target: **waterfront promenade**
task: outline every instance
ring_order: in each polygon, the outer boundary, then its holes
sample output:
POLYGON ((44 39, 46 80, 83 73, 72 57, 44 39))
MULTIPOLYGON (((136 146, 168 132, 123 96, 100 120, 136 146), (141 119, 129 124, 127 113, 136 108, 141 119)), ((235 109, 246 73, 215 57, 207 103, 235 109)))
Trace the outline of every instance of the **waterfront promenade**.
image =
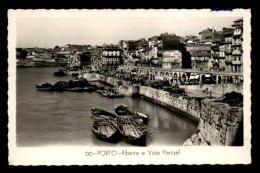
MULTIPOLYGON (((190 95, 172 94, 164 90, 153 88, 150 86, 146 86, 134 84, 128 81, 124 81, 124 80, 99 74, 92 73, 91 75, 92 79, 101 81, 109 84, 120 89, 120 88, 124 87, 123 94, 134 95, 138 95, 150 101, 177 112, 183 116, 198 122, 198 132, 191 136, 183 145, 218 145, 223 146, 241 145, 243 140, 241 136, 242 127, 243 119, 243 106, 240 104, 236 105, 232 105, 227 102, 223 101, 223 98, 214 99, 201 94, 201 93, 190 92, 190 95)), ((238 89, 233 86, 238 84, 228 84, 228 86, 222 84, 213 84, 212 89, 216 85, 219 90, 225 90, 226 94, 238 89), (224 86, 228 87, 226 89, 221 88, 224 86)), ((241 87, 241 84, 238 85, 241 87)))
POLYGON ((243 81, 243 73, 241 72, 236 72, 216 71, 194 70, 195 69, 169 69, 153 67, 143 66, 132 66, 123 65, 119 66, 120 71, 121 70, 131 71, 132 70, 136 70, 138 75, 147 74, 149 77, 149 79, 162 79, 171 77, 176 78, 180 78, 183 80, 189 80, 190 75, 193 74, 197 74, 201 76, 197 79, 201 82, 203 81, 203 77, 205 77, 208 75, 215 76, 216 83, 224 83, 222 82, 231 83, 242 83, 243 81))

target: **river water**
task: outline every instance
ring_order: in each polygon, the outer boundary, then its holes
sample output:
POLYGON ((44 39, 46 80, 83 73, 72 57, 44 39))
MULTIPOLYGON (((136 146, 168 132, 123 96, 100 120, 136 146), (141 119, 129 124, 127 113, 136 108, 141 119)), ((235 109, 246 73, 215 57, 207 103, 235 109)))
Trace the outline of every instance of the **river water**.
POLYGON ((57 68, 17 68, 17 105, 16 124, 17 146, 21 147, 42 146, 53 146, 57 145, 74 146, 133 146, 123 141, 116 143, 109 143, 96 138, 92 131, 91 124, 91 108, 96 107, 112 112, 116 104, 126 104, 131 111, 138 111, 149 114, 149 118, 148 127, 151 133, 147 138, 147 146, 181 146, 185 140, 195 133, 197 129, 196 124, 172 111, 141 98, 137 98, 127 97, 115 99, 111 99, 104 97, 97 93, 57 92, 37 91, 35 85, 47 82, 54 83, 62 80, 65 81, 72 79, 71 75, 60 77, 56 77, 52 74, 57 68))

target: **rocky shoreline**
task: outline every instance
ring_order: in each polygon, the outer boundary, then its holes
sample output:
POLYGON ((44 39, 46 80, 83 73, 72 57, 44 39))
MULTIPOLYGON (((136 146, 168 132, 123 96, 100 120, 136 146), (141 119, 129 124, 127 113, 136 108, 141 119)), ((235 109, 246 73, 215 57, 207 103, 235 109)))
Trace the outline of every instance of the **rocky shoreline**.
POLYGON ((183 143, 183 146, 209 146, 209 144, 204 140, 203 136, 202 136, 200 131, 199 131, 194 134, 183 143))

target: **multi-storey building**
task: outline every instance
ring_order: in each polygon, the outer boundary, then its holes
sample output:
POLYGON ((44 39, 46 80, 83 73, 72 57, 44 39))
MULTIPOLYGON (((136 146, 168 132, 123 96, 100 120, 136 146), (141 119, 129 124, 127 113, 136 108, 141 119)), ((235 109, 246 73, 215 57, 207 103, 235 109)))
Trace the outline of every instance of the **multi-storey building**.
POLYGON ((182 68, 182 52, 179 50, 165 50, 164 52, 163 50, 163 55, 162 68, 171 69, 177 69, 182 68))
POLYGON ((122 51, 122 57, 124 65, 136 65, 138 64, 140 60, 138 56, 137 55, 137 47, 138 41, 136 40, 120 40, 119 44, 122 51))
POLYGON ((232 45, 233 35, 234 29, 230 28, 223 28, 223 34, 225 41, 224 39, 225 57, 225 71, 230 72, 232 71, 232 45))
POLYGON ((103 49, 102 54, 103 67, 106 69, 116 69, 121 63, 122 65, 122 59, 121 50, 120 46, 116 45, 105 45, 103 49))
POLYGON ((72 55, 68 58, 68 68, 72 70, 73 69, 77 70, 80 66, 81 64, 80 57, 80 53, 78 52, 72 55))
POLYGON ((225 50, 224 37, 222 33, 222 31, 217 31, 219 32, 214 32, 212 38, 212 44, 211 51, 212 49, 213 66, 213 70, 218 71, 224 71, 225 69, 225 50))
POLYGON ((210 70, 212 67, 210 59, 211 59, 211 45, 209 44, 186 44, 186 48, 189 53, 191 57, 191 65, 192 69, 197 70, 210 70))
POLYGON ((205 44, 211 44, 212 37, 215 31, 216 30, 208 28, 200 32, 199 33, 199 42, 205 44))
POLYGON ((94 46, 93 51, 91 58, 91 64, 93 68, 93 69, 98 70, 100 70, 102 67, 102 63, 101 54, 103 50, 103 47, 101 46, 94 46))
POLYGON ((235 72, 242 72, 243 70, 242 61, 243 63, 243 50, 242 46, 243 36, 242 38, 243 30, 243 19, 239 19, 233 22, 235 23, 231 26, 234 28, 234 31, 232 45, 232 54, 233 58, 232 65, 232 71, 235 72))
POLYGON ((163 50, 162 37, 160 36, 155 36, 150 38, 149 37, 149 41, 150 55, 152 60, 151 62, 153 66, 160 66, 160 62, 162 61, 163 50))
POLYGON ((136 48, 136 55, 139 60, 139 64, 146 65, 150 64, 149 63, 149 61, 151 57, 149 57, 149 45, 148 41, 143 38, 139 40, 138 40, 136 48))

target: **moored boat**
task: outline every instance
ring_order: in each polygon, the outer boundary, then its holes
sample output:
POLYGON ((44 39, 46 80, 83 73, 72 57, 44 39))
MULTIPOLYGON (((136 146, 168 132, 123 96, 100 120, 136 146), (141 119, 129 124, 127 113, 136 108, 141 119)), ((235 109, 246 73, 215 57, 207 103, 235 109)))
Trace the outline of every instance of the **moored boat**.
POLYGON ((121 115, 129 115, 134 116, 132 117, 136 119, 140 119, 145 123, 149 122, 148 121, 148 115, 143 113, 137 112, 138 111, 133 112, 128 109, 126 105, 120 104, 118 105, 116 105, 115 110, 116 114, 121 115))
POLYGON ((53 89, 53 85, 49 83, 46 82, 45 84, 39 85, 36 84, 36 86, 37 90, 42 91, 52 91, 53 89))
POLYGON ((117 142, 119 139, 120 135, 117 128, 117 123, 115 118, 110 117, 102 115, 100 116, 95 116, 93 120, 92 127, 92 129, 96 136, 101 139, 104 140, 111 142, 117 142))
POLYGON ((124 136, 126 141, 132 144, 139 145, 146 145, 146 139, 147 135, 149 132, 147 128, 141 123, 136 119, 132 118, 134 117, 130 115, 119 115, 117 119, 118 131, 119 129, 120 134, 124 136))
POLYGON ((63 69, 58 69, 58 70, 54 72, 54 76, 66 76, 67 74, 65 70, 63 69))
POLYGON ((115 118, 117 118, 117 115, 114 114, 110 112, 106 111, 102 109, 96 108, 92 108, 91 111, 94 116, 103 116, 101 115, 115 118))
POLYGON ((91 110, 93 114, 93 119, 92 128, 93 132, 97 135, 98 138, 111 142, 117 142, 120 138, 120 134, 117 128, 117 117, 115 114, 105 111, 102 109, 96 108, 92 108, 91 110))
POLYGON ((149 132, 149 131, 145 126, 143 123, 133 112, 129 111, 126 105, 120 104, 121 105, 116 105, 115 109, 115 113, 116 113, 118 117, 117 119, 118 129, 122 136, 123 135, 126 139, 127 141, 133 144, 141 145, 145 145, 146 143, 146 137, 149 132))

